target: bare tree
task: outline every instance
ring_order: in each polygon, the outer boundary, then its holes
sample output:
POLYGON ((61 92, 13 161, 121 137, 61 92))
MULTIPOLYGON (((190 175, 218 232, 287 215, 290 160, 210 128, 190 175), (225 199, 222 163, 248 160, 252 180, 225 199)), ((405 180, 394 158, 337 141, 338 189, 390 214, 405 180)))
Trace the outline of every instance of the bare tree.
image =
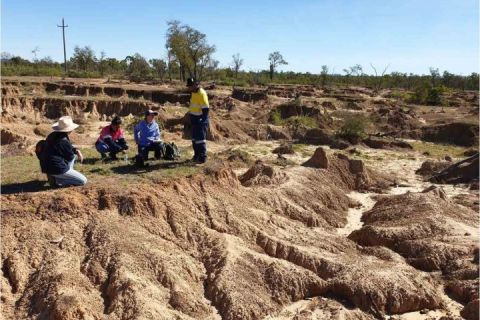
POLYGON ((276 68, 280 65, 286 65, 288 64, 284 59, 282 55, 277 51, 274 52, 270 54, 268 59, 270 64, 270 78, 272 81, 276 68))
POLYGON ((376 80, 374 83, 374 88, 375 92, 377 92, 381 89, 383 82, 383 78, 390 64, 389 64, 386 66, 381 74, 380 78, 379 79, 377 70, 371 62, 370 65, 374 71, 376 80))
POLYGON ((33 61, 36 62, 38 61, 37 54, 40 50, 41 49, 37 46, 30 52, 32 53, 34 57, 33 61))
POLYGON ((232 63, 232 64, 235 74, 235 79, 237 78, 238 74, 238 73, 240 69, 243 64, 244 60, 241 58, 240 57, 239 53, 232 55, 233 60, 232 63))

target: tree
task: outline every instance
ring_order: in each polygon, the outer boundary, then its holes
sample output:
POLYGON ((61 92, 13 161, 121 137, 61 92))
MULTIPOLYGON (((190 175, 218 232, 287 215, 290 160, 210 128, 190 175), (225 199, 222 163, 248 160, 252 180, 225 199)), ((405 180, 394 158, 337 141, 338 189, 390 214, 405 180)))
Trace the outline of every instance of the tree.
POLYGON ((132 56, 127 56, 124 61, 125 61, 127 65, 126 74, 131 81, 138 82, 145 80, 150 79, 150 70, 151 72, 150 66, 144 57, 139 54, 140 53, 136 53, 132 56))
POLYGON ((370 65, 374 71, 375 75, 374 88, 375 92, 377 92, 381 89, 384 77, 385 74, 390 64, 387 65, 384 69, 379 78, 377 70, 371 62, 370 65))
POLYGON ((88 46, 83 47, 75 46, 74 50, 74 54, 70 60, 70 62, 76 69, 81 70, 86 72, 94 69, 98 60, 95 56, 95 52, 88 46))
POLYGON ((233 58, 232 65, 235 75, 235 79, 237 79, 238 73, 240 69, 243 64, 244 60, 241 58, 240 57, 239 53, 235 54, 231 57, 233 58))
POLYGON ((322 65, 321 70, 321 74, 320 72, 321 78, 321 83, 322 87, 324 87, 326 83, 326 80, 328 75, 329 69, 327 65, 322 65))
POLYGON ((432 87, 435 87, 436 83, 436 78, 437 80, 440 76, 439 69, 437 68, 430 67, 429 70, 431 77, 431 81, 432 87))
POLYGON ((201 80, 201 76, 199 72, 199 68, 205 68, 205 62, 212 60, 211 56, 216 51, 215 46, 210 46, 207 42, 206 35, 195 29, 187 25, 183 25, 178 21, 167 21, 168 28, 166 46, 167 50, 175 60, 179 63, 181 80, 185 80, 185 75, 188 71, 189 76, 201 80))
POLYGON ((164 78, 167 71, 167 64, 164 60, 160 59, 150 59, 149 62, 155 71, 156 75, 163 81, 164 78))
POLYGON ((276 51, 272 53, 271 53, 268 58, 270 66, 269 70, 270 72, 270 79, 272 80, 277 67, 280 65, 286 65, 288 64, 284 59, 282 55, 277 51, 276 51))

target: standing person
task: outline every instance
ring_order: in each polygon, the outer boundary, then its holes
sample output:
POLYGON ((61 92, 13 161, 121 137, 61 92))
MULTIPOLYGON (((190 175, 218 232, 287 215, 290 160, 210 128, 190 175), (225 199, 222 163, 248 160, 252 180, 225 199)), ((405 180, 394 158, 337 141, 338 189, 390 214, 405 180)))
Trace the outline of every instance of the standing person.
POLYGON ((115 116, 112 120, 110 125, 107 126, 102 129, 99 137, 96 142, 95 146, 97 151, 101 154, 102 159, 106 158, 106 153, 109 153, 110 158, 113 160, 117 160, 117 153, 128 149, 127 143, 124 137, 124 132, 121 127, 122 121, 121 117, 115 116))
POLYGON ((162 154, 163 144, 161 138, 161 134, 159 126, 155 120, 155 116, 157 116, 158 112, 150 110, 145 111, 145 118, 136 125, 134 129, 134 137, 135 141, 138 146, 137 164, 141 166, 145 165, 144 161, 148 160, 148 155, 150 151, 154 151, 154 155, 157 160, 161 158, 162 154))
POLYGON ((194 78, 188 78, 187 81, 187 87, 191 93, 191 97, 189 110, 192 132, 191 131, 192 139, 192 145, 194 152, 193 161, 197 163, 205 163, 207 159, 207 154, 206 139, 209 121, 209 105, 207 93, 199 84, 194 78))
POLYGON ((79 172, 73 169, 75 160, 78 158, 80 162, 83 162, 83 156, 81 152, 72 145, 69 139, 69 134, 79 126, 75 124, 70 116, 63 116, 56 123, 52 125, 53 132, 48 135, 46 139, 45 148, 40 160, 40 162, 43 170, 47 175, 50 186, 81 186, 87 184, 87 178, 79 172))

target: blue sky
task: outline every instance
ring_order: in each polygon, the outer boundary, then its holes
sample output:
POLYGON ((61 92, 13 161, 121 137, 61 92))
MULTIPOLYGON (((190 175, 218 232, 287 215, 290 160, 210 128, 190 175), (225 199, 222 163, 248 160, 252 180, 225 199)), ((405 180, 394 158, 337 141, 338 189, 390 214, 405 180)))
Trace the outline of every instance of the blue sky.
POLYGON ((67 56, 71 55, 75 45, 90 45, 99 55, 102 50, 109 56, 121 59, 137 51, 148 58, 164 57, 166 21, 176 19, 188 24, 206 34, 210 43, 216 45, 215 57, 223 67, 229 65, 233 54, 238 52, 245 61, 244 70, 266 69, 268 53, 280 51, 289 64, 281 69, 305 72, 319 73, 322 65, 327 65, 337 73, 349 66, 360 63, 366 72, 371 73, 370 62, 380 70, 390 63, 389 71, 398 71, 426 74, 430 66, 460 74, 479 72, 479 5, 477 0, 375 0, 263 1, 239 0, 235 1, 193 0, 164 1, 128 0, 45 0, 41 1, 13 0, 2 0, 1 17, 1 50, 32 59, 32 50, 38 46, 40 57, 49 56, 58 61, 63 59, 61 29, 56 27, 63 16, 70 27, 66 29, 67 45, 67 56))

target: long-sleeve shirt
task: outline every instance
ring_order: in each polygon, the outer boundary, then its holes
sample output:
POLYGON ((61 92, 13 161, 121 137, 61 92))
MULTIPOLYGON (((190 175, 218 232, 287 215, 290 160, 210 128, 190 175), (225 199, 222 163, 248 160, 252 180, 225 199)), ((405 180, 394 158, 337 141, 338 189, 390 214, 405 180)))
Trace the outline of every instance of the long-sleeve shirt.
POLYGON ((154 141, 160 140, 160 129, 156 121, 149 123, 145 120, 143 120, 137 124, 134 129, 134 138, 136 143, 140 146, 148 146, 154 141))
POLYGON ((197 92, 192 92, 190 101, 189 112, 192 125, 193 124, 204 124, 208 123, 208 117, 209 105, 208 96, 206 92, 203 88, 199 88, 197 92))
POLYGON ((97 141, 104 142, 109 139, 110 139, 115 142, 116 141, 119 139, 124 138, 124 131, 120 128, 117 129, 119 130, 113 131, 110 124, 102 129, 99 137, 97 140, 97 141))

